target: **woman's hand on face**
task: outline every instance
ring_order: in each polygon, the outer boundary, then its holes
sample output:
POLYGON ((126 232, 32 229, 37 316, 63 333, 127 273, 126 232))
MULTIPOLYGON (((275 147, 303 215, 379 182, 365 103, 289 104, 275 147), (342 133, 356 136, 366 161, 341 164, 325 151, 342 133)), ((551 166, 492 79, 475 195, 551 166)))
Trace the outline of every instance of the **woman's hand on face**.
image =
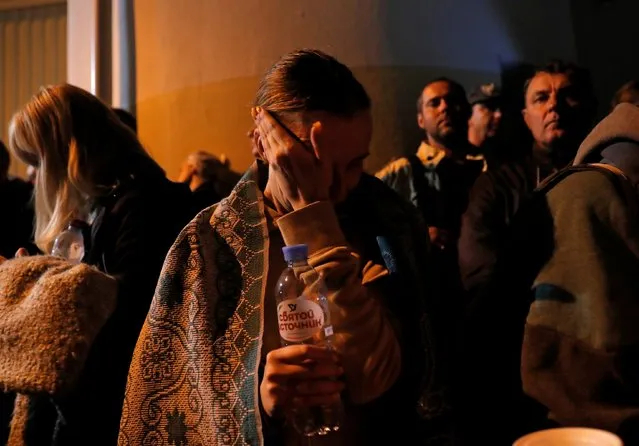
POLYGON ((339 365, 337 356, 335 352, 322 347, 307 345, 294 345, 274 350, 267 355, 263 378, 260 387, 260 396, 264 410, 271 417, 278 417, 296 408, 310 407, 322 405, 329 405, 338 401, 345 384, 337 380, 344 372, 339 365))
POLYGON ((332 182, 333 166, 327 148, 322 146, 322 124, 316 121, 312 126, 310 132, 310 144, 304 144, 299 140, 290 135, 266 110, 257 107, 252 110, 252 114, 256 127, 255 131, 258 135, 258 147, 255 151, 268 163, 270 190, 276 205, 286 211, 296 210, 317 201, 330 199, 329 193, 332 182))

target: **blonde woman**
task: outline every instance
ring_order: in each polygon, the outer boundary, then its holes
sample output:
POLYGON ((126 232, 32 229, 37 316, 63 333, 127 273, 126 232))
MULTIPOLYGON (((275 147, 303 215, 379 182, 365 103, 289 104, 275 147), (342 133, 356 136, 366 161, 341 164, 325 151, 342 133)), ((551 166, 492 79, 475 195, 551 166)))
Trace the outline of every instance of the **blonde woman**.
POLYGON ((71 393, 62 398, 42 398, 31 409, 30 430, 24 436, 35 436, 34 444, 87 445, 116 445, 127 372, 134 346, 146 315, 166 252, 191 213, 189 188, 169 181, 160 167, 145 151, 133 131, 124 125, 110 108, 88 92, 68 84, 42 88, 11 120, 9 142, 11 151, 18 159, 37 168, 35 192, 35 242, 43 252, 50 252, 54 241, 72 219, 87 221, 85 262, 116 278, 119 284, 116 309, 94 342, 84 368, 71 393))

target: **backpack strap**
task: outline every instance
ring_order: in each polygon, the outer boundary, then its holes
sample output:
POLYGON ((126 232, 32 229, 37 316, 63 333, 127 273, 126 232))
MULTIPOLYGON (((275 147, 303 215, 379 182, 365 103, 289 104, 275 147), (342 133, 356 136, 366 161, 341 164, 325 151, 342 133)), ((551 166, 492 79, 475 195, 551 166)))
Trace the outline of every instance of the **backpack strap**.
POLYGON ((611 164, 598 163, 595 163, 588 165, 597 169, 602 172, 607 172, 609 177, 613 179, 615 185, 619 192, 625 199, 626 204, 629 206, 629 210, 632 216, 635 218, 639 217, 639 197, 635 186, 627 175, 619 168, 611 164))
POLYGON ((597 163, 573 166, 563 169, 545 180, 535 191, 535 194, 545 195, 547 193, 562 180, 573 173, 585 171, 598 171, 607 176, 614 185, 618 192, 624 199, 633 217, 639 217, 639 197, 634 185, 621 169, 611 164, 597 163))

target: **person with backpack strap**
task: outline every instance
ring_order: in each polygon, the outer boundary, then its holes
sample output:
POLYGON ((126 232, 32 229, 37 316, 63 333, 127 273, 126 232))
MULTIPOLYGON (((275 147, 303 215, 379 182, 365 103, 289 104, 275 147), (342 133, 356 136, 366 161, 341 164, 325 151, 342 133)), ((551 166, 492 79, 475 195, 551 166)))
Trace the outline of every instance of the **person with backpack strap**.
POLYGON ((615 432, 628 444, 639 444, 639 282, 639 221, 637 187, 639 180, 639 108, 622 103, 589 134, 581 145, 572 166, 560 171, 543 182, 515 216, 506 248, 496 263, 494 276, 469 311, 465 327, 473 335, 467 346, 475 381, 491 392, 473 394, 489 417, 477 415, 486 429, 476 435, 488 435, 498 429, 500 438, 492 444, 510 444, 521 435, 551 426, 587 426, 615 432))
MULTIPOLYGON (((462 281, 469 300, 475 299, 491 277, 497 257, 504 248, 507 233, 514 216, 536 187, 556 172, 570 165, 576 154, 577 149, 594 124, 596 105, 593 88, 588 71, 572 64, 555 61, 545 66, 537 68, 524 85, 524 105, 522 115, 532 138, 528 154, 522 159, 514 160, 482 174, 471 188, 468 206, 462 217, 459 245, 459 265, 462 281)), ((510 147, 515 152, 518 147, 510 147)))
POLYGON ((556 62, 537 69, 524 86, 525 106, 522 112, 533 140, 529 156, 523 160, 505 164, 480 176, 471 189, 468 208, 463 216, 459 247, 459 266, 466 294, 464 316, 459 344, 459 399, 457 404, 462 430, 468 432, 471 445, 485 433, 490 444, 512 444, 518 432, 538 427, 544 424, 545 415, 537 416, 537 407, 522 396, 519 368, 523 325, 528 309, 527 304, 522 307, 512 296, 526 293, 526 289, 512 289, 515 284, 534 280, 524 275, 535 269, 524 265, 537 265, 544 260, 537 259, 544 251, 538 239, 544 240, 549 216, 542 206, 538 211, 529 205, 535 190, 547 178, 571 164, 581 143, 593 126, 594 97, 588 73, 576 66, 556 62), (496 441, 493 424, 496 419, 505 420, 499 433, 507 438, 503 443, 496 441), (533 228, 520 234, 512 234, 519 225, 533 228))
POLYGON ((599 123, 581 145, 572 167, 542 191, 553 222, 553 249, 537 273, 532 285, 533 301, 527 316, 523 340, 521 372, 524 391, 548 409, 548 417, 561 425, 594 427, 616 432, 628 444, 639 444, 639 293, 639 211, 637 189, 639 182, 639 108, 630 104, 619 104, 611 114, 599 123))

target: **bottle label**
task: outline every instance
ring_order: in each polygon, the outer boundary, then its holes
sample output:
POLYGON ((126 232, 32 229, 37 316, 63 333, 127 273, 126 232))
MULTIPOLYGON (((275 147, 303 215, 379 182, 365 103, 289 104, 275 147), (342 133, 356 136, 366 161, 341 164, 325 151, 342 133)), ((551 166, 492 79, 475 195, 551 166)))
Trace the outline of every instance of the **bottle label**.
POLYGON ((307 340, 317 333, 321 331, 324 325, 324 314, 322 308, 316 303, 303 297, 302 298, 285 300, 279 303, 278 308, 278 315, 279 331, 281 338, 289 342, 301 342, 307 340))
POLYGON ((84 256, 84 248, 83 244, 79 243, 72 243, 69 247, 68 256, 68 260, 76 261, 80 262, 84 256))

